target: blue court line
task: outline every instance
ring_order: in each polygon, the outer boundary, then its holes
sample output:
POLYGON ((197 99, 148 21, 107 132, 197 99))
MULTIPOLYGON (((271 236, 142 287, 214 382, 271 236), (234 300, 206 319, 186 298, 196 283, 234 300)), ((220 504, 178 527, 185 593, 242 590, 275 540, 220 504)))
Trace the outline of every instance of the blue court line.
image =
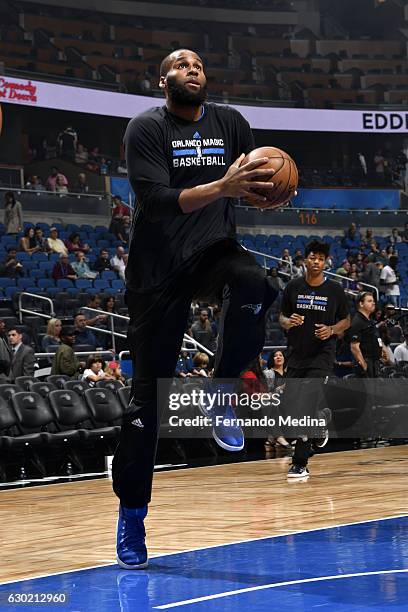
MULTIPOLYGON (((126 571, 112 565, 17 581, 0 586, 0 603, 9 592, 38 593, 67 593, 71 601, 63 606, 47 606, 47 610, 66 610, 80 612, 97 609, 101 612, 146 612, 167 607, 177 608, 192 603, 195 612, 248 612, 267 612, 286 606, 297 612, 308 612, 316 607, 338 612, 349 612, 352 608, 361 612, 407 611, 408 583, 405 576, 407 563, 408 516, 393 517, 297 532, 218 546, 154 557, 148 569, 140 571, 126 571), (220 593, 225 595, 220 603, 220 593)), ((7 606, 8 611, 21 610, 21 606, 7 606)), ((44 608, 30 606, 30 611, 44 608)))

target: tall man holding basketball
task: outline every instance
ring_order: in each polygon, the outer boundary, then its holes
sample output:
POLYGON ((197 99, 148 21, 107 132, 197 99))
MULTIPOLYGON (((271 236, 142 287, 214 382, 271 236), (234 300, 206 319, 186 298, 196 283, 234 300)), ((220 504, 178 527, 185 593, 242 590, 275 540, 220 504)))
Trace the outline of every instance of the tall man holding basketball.
MULTIPOLYGON (((159 86, 166 95, 166 106, 153 108, 132 119, 125 134, 125 143, 129 178, 137 196, 138 206, 134 216, 126 274, 127 300, 130 318, 128 336, 134 371, 130 403, 123 421, 120 440, 113 462, 113 488, 120 500, 117 542, 117 558, 120 566, 127 569, 140 569, 148 565, 143 522, 150 500, 158 431, 157 380, 173 377, 193 298, 217 297, 223 303, 214 376, 234 379, 263 348, 265 314, 275 296, 261 267, 237 242, 232 198, 251 197, 252 201, 265 202, 265 197, 255 193, 253 189, 273 190, 273 184, 257 182, 271 175, 271 169, 258 169, 268 158, 263 158, 241 166, 244 155, 255 147, 249 124, 238 112, 229 107, 206 103, 206 80, 202 59, 193 51, 181 49, 169 54, 161 64, 159 86)), ((243 449, 243 433, 239 427, 220 427, 213 435, 222 447, 232 451, 243 449)))
MULTIPOLYGON (((315 240, 307 245, 305 251, 306 275, 289 281, 283 293, 279 320, 283 328, 288 331, 287 338, 287 368, 286 379, 325 379, 332 374, 335 358, 336 335, 348 329, 350 325, 350 317, 346 295, 340 283, 324 278, 324 270, 329 251, 329 244, 315 240)), ((304 436, 297 439, 291 467, 288 473, 288 478, 305 478, 309 473, 307 467, 308 459, 313 453, 314 445, 321 446, 328 440, 314 441, 304 436)), ((286 399, 289 410, 291 399, 295 404, 297 399, 304 400, 304 395, 291 385, 290 400, 286 399)))

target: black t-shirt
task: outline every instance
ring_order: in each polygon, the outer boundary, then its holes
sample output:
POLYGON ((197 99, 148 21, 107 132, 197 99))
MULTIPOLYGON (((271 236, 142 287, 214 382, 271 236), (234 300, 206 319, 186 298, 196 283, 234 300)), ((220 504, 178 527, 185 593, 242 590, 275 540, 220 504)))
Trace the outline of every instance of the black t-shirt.
POLYGON ((349 310, 347 299, 342 286, 338 283, 327 279, 319 286, 312 286, 307 283, 304 277, 300 277, 289 282, 285 288, 282 299, 281 311, 284 316, 289 317, 294 313, 305 316, 303 325, 290 328, 288 332, 288 367, 299 369, 310 368, 332 370, 334 364, 336 339, 335 335, 326 340, 319 340, 315 335, 315 324, 322 324, 331 326, 348 316, 349 310))
POLYGON ((378 340, 379 336, 375 321, 368 318, 358 311, 353 318, 352 322, 347 334, 347 337, 351 343, 356 342, 360 343, 360 349, 364 358, 370 359, 379 360, 381 356, 381 348, 378 340))
POLYGON ((243 153, 249 153, 255 146, 249 125, 239 112, 227 106, 205 103, 202 117, 196 122, 187 121, 170 113, 165 106, 153 108, 132 119, 129 124, 124 138, 129 178, 137 197, 138 205, 134 216, 126 275, 127 287, 138 292, 150 291, 171 280, 187 261, 213 243, 229 238, 234 239, 236 234, 234 209, 230 198, 222 198, 192 213, 183 214, 177 199, 183 189, 212 182, 223 177, 231 164, 243 153))

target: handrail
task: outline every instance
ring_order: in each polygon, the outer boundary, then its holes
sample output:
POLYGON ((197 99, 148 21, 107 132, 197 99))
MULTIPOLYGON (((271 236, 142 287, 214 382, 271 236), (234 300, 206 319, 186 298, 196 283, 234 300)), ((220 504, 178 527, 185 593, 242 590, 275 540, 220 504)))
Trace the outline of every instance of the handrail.
MULTIPOLYGON (((84 356, 92 354, 101 355, 103 354, 106 355, 112 356, 112 352, 109 350, 95 350, 91 351, 74 351, 75 356, 84 356)), ((42 352, 37 352, 36 351, 35 356, 40 358, 44 357, 46 358, 55 356, 55 352, 50 353, 42 352)))
POLYGON ((52 300, 50 298, 40 295, 34 294, 30 292, 24 292, 19 293, 18 302, 20 322, 22 325, 23 318, 22 314, 23 312, 46 318, 51 318, 55 317, 54 305, 52 300), (22 309, 22 302, 23 296, 27 296, 35 298, 41 300, 45 301, 50 304, 50 316, 43 313, 40 313, 26 309, 22 309))
MULTIPOLYGON (((278 260, 287 263, 286 261, 271 255, 262 253, 251 249, 246 249, 253 254, 259 255, 263 256, 265 260, 264 264, 264 268, 267 269, 266 263, 266 259, 278 260)), ((376 300, 379 301, 379 292, 378 288, 365 282, 357 281, 361 286, 367 287, 374 292, 376 296, 376 300)), ((338 278, 342 281, 352 282, 352 280, 347 277, 325 270, 324 274, 338 278)), ((359 292, 351 290, 347 287, 350 291, 356 294, 359 292)), ((288 276, 288 274, 280 271, 280 274, 284 274, 284 275, 288 276)), ((294 271, 291 263, 291 271, 294 271)))
POLYGON ((100 200, 108 200, 109 196, 106 192, 82 193, 84 192, 69 191, 66 193, 61 193, 50 191, 46 189, 42 190, 36 190, 23 188, 19 186, 5 187, 0 187, 0 191, 14 191, 17 195, 23 193, 40 196, 68 197, 79 198, 96 198, 100 200))
POLYGON ((266 262, 266 258, 283 263, 286 265, 289 265, 290 269, 290 274, 286 272, 280 271, 279 270, 280 274, 291 277, 293 274, 293 265, 292 261, 288 262, 288 261, 278 257, 267 254, 244 247, 246 250, 253 254, 264 257, 265 261, 264 262, 264 269, 267 269, 266 262))

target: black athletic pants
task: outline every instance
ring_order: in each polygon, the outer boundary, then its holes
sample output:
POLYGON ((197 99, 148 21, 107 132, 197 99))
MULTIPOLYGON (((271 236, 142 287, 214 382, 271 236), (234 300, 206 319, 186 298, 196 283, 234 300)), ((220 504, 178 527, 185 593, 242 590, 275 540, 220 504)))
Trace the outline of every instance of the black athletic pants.
MULTIPOLYGON (((297 438, 294 453, 292 460, 292 464, 302 467, 306 467, 309 459, 313 454, 311 449, 312 443, 312 439, 297 438)), ((313 378, 320 379, 318 378, 324 379, 332 373, 331 370, 312 368, 306 368, 300 369, 288 367, 286 378, 296 379, 294 378, 302 379, 313 378)))
POLYGON ((223 301, 219 329, 218 346, 215 363, 215 375, 219 378, 235 378, 262 350, 264 341, 265 313, 277 295, 264 272, 252 256, 233 241, 224 241, 210 247, 195 257, 184 270, 162 289, 148 294, 135 294, 128 291, 126 296, 130 319, 128 339, 133 365, 131 400, 123 420, 120 441, 113 460, 113 489, 124 507, 137 508, 146 505, 150 500, 159 425, 157 399, 157 379, 169 379, 173 377, 189 315, 190 305, 193 299, 223 301))

